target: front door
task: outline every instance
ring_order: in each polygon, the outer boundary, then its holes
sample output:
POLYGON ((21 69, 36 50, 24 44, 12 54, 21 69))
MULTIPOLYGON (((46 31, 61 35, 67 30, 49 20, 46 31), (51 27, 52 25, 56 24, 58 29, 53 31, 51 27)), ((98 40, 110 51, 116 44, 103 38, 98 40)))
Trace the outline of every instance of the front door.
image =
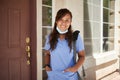
POLYGON ((30 4, 30 0, 0 0, 0 80, 30 80, 30 74, 31 74, 29 61, 30 53, 29 47, 25 47, 30 45, 29 39, 30 35, 30 4), (27 42, 26 40, 27 37, 27 42))

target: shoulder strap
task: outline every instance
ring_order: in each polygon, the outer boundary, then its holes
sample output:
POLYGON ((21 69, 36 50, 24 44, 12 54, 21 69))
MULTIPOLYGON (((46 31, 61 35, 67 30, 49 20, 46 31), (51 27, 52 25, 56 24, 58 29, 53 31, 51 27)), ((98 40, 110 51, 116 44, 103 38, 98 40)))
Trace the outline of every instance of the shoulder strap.
MULTIPOLYGON (((81 32, 77 30, 73 32, 73 48, 74 58, 75 64, 76 62, 76 44, 75 46, 76 42, 77 38, 78 38, 78 34, 81 32)), ((83 64, 82 67, 83 77, 85 77, 85 75, 86 77, 85 72, 83 64)))
POLYGON ((76 41, 78 37, 78 34, 81 32, 77 30, 73 32, 73 41, 76 41))
POLYGON ((78 34, 81 32, 77 30, 73 32, 73 48, 74 58, 75 64, 76 62, 76 46, 75 46, 77 38, 78 38, 78 34))

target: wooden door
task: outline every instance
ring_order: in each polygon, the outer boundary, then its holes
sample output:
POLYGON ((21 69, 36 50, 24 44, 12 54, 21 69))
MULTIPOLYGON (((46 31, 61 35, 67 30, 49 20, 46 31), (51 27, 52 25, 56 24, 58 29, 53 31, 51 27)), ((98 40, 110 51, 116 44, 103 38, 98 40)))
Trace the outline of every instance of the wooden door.
POLYGON ((25 49, 26 46, 28 45, 25 40, 26 40, 26 37, 30 37, 30 1, 28 0, 0 0, 0 80, 28 80, 32 79, 30 77, 31 72, 30 70, 30 66, 31 65, 27 64, 27 57, 28 59, 27 53, 25 49))

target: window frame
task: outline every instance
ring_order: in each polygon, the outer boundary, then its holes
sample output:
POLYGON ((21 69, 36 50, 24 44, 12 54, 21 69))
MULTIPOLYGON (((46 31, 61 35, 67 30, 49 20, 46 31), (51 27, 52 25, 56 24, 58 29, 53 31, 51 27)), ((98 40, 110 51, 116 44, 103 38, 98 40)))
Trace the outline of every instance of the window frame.
MULTIPOLYGON (((104 0, 101 0, 101 48, 100 52, 103 53, 107 53, 111 52, 115 50, 115 2, 114 5, 114 11, 113 9, 114 13, 114 22, 113 23, 109 22, 104 22, 103 14, 104 16, 103 11, 104 8, 105 10, 103 3, 104 0), (104 35, 103 28, 104 30, 103 26, 104 27, 103 25, 106 23, 109 24, 113 24, 114 26, 113 31, 114 29, 114 36, 112 37, 114 41, 113 44, 114 45, 112 50, 110 50, 104 51, 103 48, 103 40, 104 38, 103 33, 104 35)), ((109 38, 110 38, 110 36, 106 37, 109 38)), ((107 9, 112 10, 110 8, 107 9)))
MULTIPOLYGON (((42 42, 42 72, 43 76, 42 74, 42 79, 46 79, 47 77, 45 70, 44 66, 43 68, 44 64, 44 50, 43 46, 45 46, 43 44, 46 44, 44 43, 45 41, 44 42, 43 40, 46 40, 45 39, 47 37, 47 35, 46 34, 49 34, 47 33, 44 34, 46 35, 43 34, 44 30, 43 32, 44 28, 46 32, 47 30, 48 32, 51 28, 52 31, 53 19, 53 0, 50 1, 52 2, 50 7, 50 5, 43 4, 42 2, 42 10, 43 8, 44 7, 51 8, 52 13, 51 14, 51 24, 49 25, 43 25, 43 21, 42 23, 42 38, 44 37, 43 36, 45 36, 45 38, 41 40, 43 41, 42 42)), ((43 14, 41 15, 43 16, 43 14)), ((42 17, 42 18, 43 18, 44 17, 42 17)))

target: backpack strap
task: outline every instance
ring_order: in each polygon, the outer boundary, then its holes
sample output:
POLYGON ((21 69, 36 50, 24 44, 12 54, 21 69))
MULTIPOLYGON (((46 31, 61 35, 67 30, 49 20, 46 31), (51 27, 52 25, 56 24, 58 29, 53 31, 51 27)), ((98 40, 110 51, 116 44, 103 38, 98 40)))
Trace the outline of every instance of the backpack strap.
MULTIPOLYGON (((76 44, 75 46, 76 42, 77 38, 78 38, 78 34, 81 32, 77 30, 73 32, 73 48, 74 58, 75 64, 76 62, 76 44)), ((87 76, 85 74, 84 66, 82 64, 82 69, 83 77, 87 76)), ((80 75, 79 78, 80 80, 80 75)), ((78 72, 78 74, 79 74, 79 73, 78 72)))
POLYGON ((76 62, 76 46, 75 46, 77 38, 78 38, 78 34, 81 32, 77 30, 73 32, 73 47, 74 59, 75 64, 76 62))
POLYGON ((77 30, 73 32, 73 41, 76 41, 78 37, 78 34, 81 32, 77 30))

